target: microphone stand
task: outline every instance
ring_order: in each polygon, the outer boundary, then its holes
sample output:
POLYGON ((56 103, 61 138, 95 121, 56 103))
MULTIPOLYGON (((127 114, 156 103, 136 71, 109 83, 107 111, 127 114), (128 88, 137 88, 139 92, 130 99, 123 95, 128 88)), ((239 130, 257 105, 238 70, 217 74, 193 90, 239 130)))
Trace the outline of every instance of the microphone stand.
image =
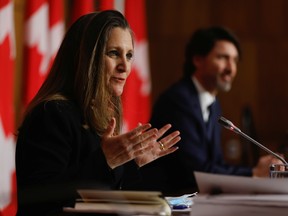
POLYGON ((218 120, 219 123, 227 129, 228 129, 242 136, 248 140, 255 144, 262 149, 268 153, 272 155, 283 162, 284 164, 288 164, 285 159, 280 156, 266 147, 255 140, 244 133, 232 123, 232 122, 221 116, 218 120))

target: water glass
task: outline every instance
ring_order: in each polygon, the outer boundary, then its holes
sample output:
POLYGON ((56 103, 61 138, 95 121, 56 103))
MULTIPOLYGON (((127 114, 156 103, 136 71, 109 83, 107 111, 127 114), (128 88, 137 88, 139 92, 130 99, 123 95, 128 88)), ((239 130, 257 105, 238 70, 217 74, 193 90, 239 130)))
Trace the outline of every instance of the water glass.
POLYGON ((270 167, 270 178, 288 178, 288 164, 272 164, 270 167))

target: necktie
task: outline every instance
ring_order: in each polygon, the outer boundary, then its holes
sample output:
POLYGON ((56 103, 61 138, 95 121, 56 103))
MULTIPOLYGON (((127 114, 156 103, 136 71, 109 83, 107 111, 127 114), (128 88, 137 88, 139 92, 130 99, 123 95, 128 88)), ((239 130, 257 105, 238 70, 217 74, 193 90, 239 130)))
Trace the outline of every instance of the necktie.
POLYGON ((209 105, 207 109, 209 110, 209 115, 207 123, 206 121, 206 126, 207 134, 210 140, 211 136, 212 138, 213 124, 212 118, 213 114, 213 103, 210 105, 209 105))

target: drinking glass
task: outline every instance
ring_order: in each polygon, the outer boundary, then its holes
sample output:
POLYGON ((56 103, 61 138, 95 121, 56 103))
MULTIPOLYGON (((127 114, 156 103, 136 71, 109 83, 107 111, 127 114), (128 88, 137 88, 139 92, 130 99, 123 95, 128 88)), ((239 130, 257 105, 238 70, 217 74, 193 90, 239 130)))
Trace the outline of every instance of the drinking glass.
POLYGON ((288 164, 272 164, 270 167, 270 178, 288 178, 288 164))

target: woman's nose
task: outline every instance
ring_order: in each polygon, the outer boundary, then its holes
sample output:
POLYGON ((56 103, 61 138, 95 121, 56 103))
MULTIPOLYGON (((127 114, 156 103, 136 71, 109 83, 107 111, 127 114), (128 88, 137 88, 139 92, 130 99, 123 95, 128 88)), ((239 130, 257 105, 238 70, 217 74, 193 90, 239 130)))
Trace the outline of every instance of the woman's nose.
POLYGON ((119 60, 118 66, 118 70, 120 70, 122 72, 126 72, 129 68, 129 63, 127 59, 125 58, 127 57, 121 57, 119 60))

